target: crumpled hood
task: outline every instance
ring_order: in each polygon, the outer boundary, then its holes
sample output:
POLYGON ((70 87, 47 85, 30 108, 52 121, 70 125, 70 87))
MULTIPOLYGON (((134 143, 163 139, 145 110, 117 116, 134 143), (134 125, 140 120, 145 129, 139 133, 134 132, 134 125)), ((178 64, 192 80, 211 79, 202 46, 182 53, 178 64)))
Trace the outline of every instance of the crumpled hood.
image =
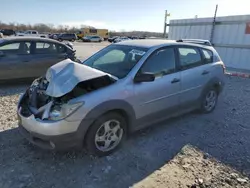
POLYGON ((49 83, 49 84, 46 90, 46 94, 53 97, 60 97, 68 93, 80 82, 104 76, 109 74, 103 72, 85 65, 74 62, 69 59, 66 59, 54 65, 48 69, 46 74, 46 78, 49 83))

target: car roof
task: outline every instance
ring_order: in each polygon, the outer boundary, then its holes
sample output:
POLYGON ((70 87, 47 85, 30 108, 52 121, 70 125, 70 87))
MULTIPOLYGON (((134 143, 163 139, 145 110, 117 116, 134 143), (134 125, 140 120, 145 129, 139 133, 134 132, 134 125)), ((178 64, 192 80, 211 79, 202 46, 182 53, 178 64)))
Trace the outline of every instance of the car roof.
POLYGON ((177 45, 185 45, 197 47, 201 47, 210 49, 212 47, 200 44, 197 44, 189 42, 176 42, 176 40, 158 39, 140 39, 138 40, 128 40, 117 43, 115 44, 120 45, 136 46, 139 47, 150 48, 166 46, 177 45))
POLYGON ((7 42, 11 42, 26 41, 36 41, 51 42, 61 44, 66 45, 62 43, 52 39, 39 37, 25 37, 21 36, 19 37, 10 37, 2 38, 0 41, 0 43, 7 42))

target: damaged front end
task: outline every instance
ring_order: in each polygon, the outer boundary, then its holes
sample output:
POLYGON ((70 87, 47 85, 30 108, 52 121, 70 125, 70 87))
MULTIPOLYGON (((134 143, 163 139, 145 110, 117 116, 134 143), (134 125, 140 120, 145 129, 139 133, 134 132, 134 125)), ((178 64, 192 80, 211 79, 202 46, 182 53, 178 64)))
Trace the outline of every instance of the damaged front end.
POLYGON ((83 65, 77 65, 73 61, 69 61, 60 66, 49 68, 50 74, 47 72, 46 76, 36 79, 22 96, 18 105, 18 111, 20 115, 27 118, 33 115, 35 119, 44 120, 50 120, 55 121, 63 119, 69 116, 83 105, 84 105, 84 101, 75 103, 72 103, 71 99, 73 99, 109 85, 115 82, 116 80, 107 74, 102 73, 101 75, 100 73, 93 75, 95 70, 91 72, 91 69, 87 68, 83 65), (83 71, 81 76, 74 74, 76 69, 79 71, 79 67, 81 71, 83 71), (90 76, 84 76, 84 72, 88 71, 87 75, 92 75, 90 76), (61 67, 58 72, 57 67, 61 67), (84 66, 83 68, 78 66, 84 66), (63 80, 63 83, 60 81, 63 80))

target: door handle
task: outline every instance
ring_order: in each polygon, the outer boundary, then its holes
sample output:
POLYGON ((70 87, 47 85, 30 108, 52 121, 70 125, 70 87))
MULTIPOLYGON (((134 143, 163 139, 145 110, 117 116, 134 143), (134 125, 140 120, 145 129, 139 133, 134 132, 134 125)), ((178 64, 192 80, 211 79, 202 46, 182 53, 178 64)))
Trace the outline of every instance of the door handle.
POLYGON ((171 82, 172 84, 175 83, 180 82, 180 79, 174 78, 171 82))
POLYGON ((205 75, 209 73, 209 71, 205 70, 202 72, 202 75, 205 75))

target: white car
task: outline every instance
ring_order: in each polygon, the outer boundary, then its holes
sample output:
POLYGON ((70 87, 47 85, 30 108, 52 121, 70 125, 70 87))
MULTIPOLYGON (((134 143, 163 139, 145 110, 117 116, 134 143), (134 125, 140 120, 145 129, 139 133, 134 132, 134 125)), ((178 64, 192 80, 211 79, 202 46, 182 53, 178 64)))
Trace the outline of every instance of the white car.
POLYGON ((35 30, 28 30, 23 33, 17 33, 17 36, 23 36, 32 37, 33 36, 34 37, 38 37, 47 38, 47 35, 45 34, 39 34, 39 32, 35 30))
POLYGON ((116 38, 113 42, 113 43, 117 43, 122 41, 131 40, 130 38, 126 37, 118 37, 120 38, 116 38))
POLYGON ((85 36, 87 37, 83 37, 82 41, 85 42, 101 42, 104 40, 99 36, 85 36))

